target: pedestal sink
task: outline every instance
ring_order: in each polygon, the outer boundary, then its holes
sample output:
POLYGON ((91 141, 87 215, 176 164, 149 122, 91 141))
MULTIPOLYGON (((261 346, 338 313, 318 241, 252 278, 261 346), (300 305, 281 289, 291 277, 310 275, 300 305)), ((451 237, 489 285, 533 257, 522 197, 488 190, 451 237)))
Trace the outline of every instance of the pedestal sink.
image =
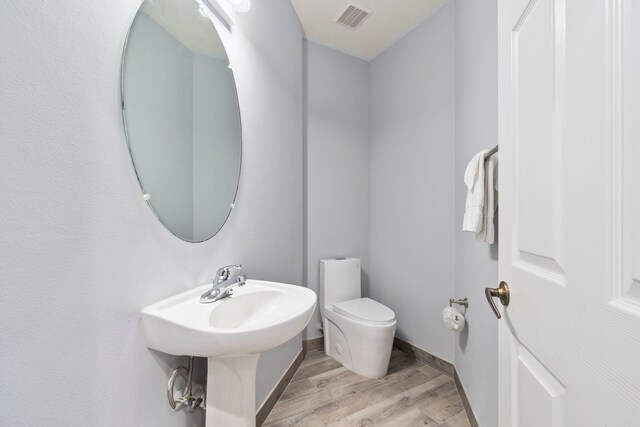
POLYGON ((293 338, 302 331, 311 318, 317 299, 315 292, 303 287, 259 280, 247 280, 246 285, 236 289, 231 297, 209 304, 199 303, 199 296, 210 288, 210 284, 179 294, 144 308, 141 315, 141 325, 145 343, 148 348, 175 355, 206 357, 208 361, 206 412, 206 427, 255 427, 255 384, 257 363, 261 353, 284 343, 293 338))

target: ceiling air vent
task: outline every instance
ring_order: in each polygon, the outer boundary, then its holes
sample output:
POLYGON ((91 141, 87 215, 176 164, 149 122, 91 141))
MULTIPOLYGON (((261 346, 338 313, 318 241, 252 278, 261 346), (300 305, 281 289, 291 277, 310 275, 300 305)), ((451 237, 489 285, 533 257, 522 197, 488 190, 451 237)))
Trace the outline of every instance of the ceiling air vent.
POLYGON ((372 12, 368 11, 353 5, 349 5, 346 9, 336 21, 345 25, 355 30, 372 12))

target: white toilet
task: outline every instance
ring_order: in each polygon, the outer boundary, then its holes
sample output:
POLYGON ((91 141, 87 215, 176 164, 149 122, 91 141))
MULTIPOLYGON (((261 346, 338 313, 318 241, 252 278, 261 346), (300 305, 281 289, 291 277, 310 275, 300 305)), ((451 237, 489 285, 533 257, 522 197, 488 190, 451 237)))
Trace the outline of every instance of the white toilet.
POLYGON ((396 326, 395 313, 389 308, 371 299, 361 297, 360 259, 354 258, 337 258, 320 260, 320 303, 324 333, 325 352, 344 366, 360 375, 371 378, 381 378, 386 375, 390 358, 396 326))

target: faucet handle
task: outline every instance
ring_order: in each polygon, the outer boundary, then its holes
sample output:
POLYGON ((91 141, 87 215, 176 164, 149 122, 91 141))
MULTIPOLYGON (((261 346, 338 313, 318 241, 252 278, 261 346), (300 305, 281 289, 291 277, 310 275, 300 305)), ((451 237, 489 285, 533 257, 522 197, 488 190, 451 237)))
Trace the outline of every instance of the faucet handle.
POLYGON ((216 273, 216 278, 220 278, 221 277, 226 278, 230 275, 231 269, 239 270, 243 269, 241 264, 237 264, 235 265, 230 265, 223 267, 219 268, 216 273))

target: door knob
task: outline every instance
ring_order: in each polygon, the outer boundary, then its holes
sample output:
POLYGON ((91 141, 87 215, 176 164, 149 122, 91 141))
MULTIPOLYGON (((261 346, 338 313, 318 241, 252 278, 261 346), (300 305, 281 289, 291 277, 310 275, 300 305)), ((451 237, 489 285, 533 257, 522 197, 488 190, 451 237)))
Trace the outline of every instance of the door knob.
POLYGON ((501 281, 498 288, 485 288, 485 295, 487 300, 498 319, 500 319, 501 315, 493 299, 494 297, 498 297, 502 305, 506 307, 509 303, 510 299, 510 293, 508 283, 501 281))

